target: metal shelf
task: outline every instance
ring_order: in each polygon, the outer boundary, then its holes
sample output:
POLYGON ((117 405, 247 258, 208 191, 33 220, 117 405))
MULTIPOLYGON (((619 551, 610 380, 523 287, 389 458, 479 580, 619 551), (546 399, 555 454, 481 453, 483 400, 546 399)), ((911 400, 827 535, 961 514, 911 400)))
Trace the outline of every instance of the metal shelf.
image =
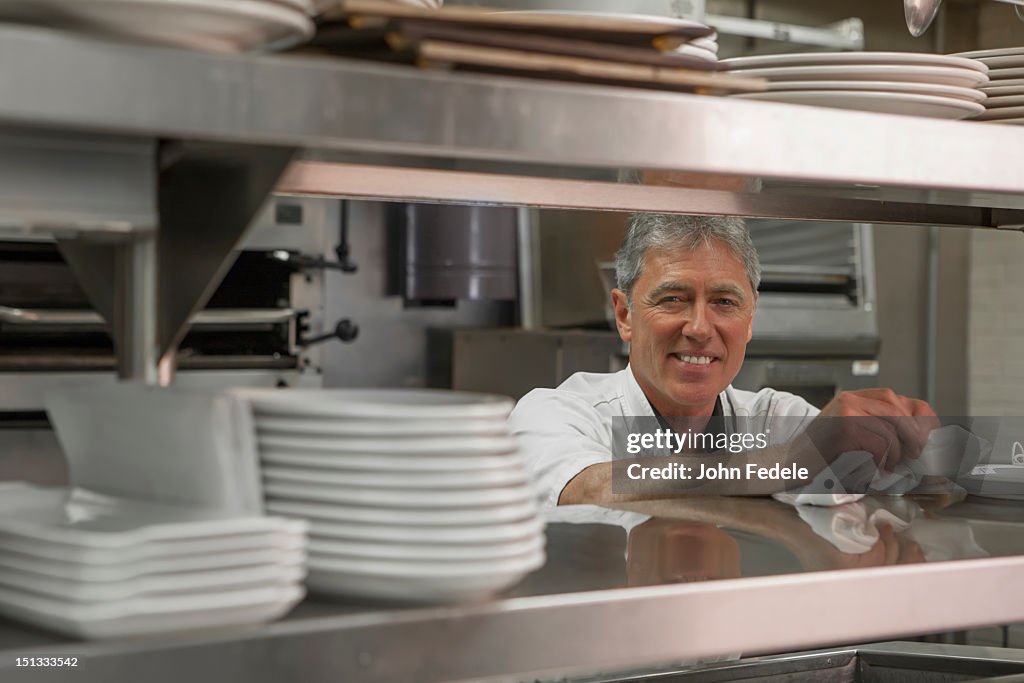
MULTIPOLYGON (((619 88, 585 86, 424 71, 404 67, 318 58, 218 55, 99 42, 45 31, 0 27, 0 63, 31 65, 5 71, 0 82, 0 126, 149 138, 162 138, 393 155, 386 166, 451 166, 451 160, 487 160, 497 172, 533 164, 530 175, 578 176, 588 169, 648 168, 835 185, 1024 194, 1024 157, 1006 152, 1021 143, 1023 133, 1018 127, 844 111, 619 88)), ((1003 197, 999 204, 1024 208, 1022 197, 1003 197)))

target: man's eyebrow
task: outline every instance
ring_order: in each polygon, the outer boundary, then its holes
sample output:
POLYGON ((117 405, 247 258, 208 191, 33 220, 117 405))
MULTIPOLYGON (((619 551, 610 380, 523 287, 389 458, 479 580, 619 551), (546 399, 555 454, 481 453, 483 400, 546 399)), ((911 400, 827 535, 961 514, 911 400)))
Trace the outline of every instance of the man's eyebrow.
POLYGON ((656 299, 669 292, 692 292, 694 288, 692 286, 678 282, 672 281, 661 283, 648 294, 648 299, 656 299))
POLYGON ((714 293, 727 293, 733 295, 742 301, 745 301, 747 297, 743 289, 732 283, 715 283, 710 287, 710 291, 714 293))

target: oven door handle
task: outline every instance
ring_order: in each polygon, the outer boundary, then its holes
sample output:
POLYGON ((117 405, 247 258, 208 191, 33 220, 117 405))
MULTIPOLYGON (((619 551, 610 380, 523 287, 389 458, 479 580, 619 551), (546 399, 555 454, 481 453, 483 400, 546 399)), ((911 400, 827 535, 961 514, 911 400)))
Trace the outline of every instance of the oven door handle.
MULTIPOLYGON (((0 305, 0 322, 15 324, 34 325, 59 325, 90 326, 101 325, 105 322, 100 315, 94 311, 31 309, 22 309, 0 305)), ((277 324, 289 322, 297 315, 297 310, 289 308, 280 309, 243 309, 203 310, 191 318, 192 325, 277 324)))

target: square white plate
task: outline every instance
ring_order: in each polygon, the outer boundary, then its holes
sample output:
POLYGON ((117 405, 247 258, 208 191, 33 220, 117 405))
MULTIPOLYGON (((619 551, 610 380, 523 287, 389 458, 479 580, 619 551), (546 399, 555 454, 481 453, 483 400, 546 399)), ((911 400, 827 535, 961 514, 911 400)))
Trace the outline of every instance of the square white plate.
POLYGON ((244 534, 275 532, 293 535, 297 528, 284 520, 259 516, 246 516, 213 510, 196 509, 152 503, 102 495, 81 489, 51 488, 37 487, 18 482, 0 484, 0 534, 23 538, 39 543, 63 544, 82 547, 107 549, 124 548, 147 542, 185 540, 244 534))
POLYGON ((229 591, 186 598, 180 596, 138 599, 93 605, 73 605, 65 601, 31 595, 21 591, 0 588, 0 614, 69 636, 90 639, 125 637, 143 637, 177 632, 226 628, 263 623, 282 617, 303 598, 305 591, 301 586, 283 585, 249 590, 229 591))

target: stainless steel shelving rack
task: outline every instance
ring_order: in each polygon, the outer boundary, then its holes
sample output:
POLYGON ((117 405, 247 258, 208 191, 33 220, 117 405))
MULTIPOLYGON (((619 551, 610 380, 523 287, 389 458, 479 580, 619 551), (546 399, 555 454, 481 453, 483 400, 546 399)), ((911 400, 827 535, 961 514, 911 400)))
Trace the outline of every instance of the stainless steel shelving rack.
MULTIPOLYGON (((614 210, 635 210, 1011 229, 1024 229, 1024 130, 1010 126, 942 121, 643 91, 418 71, 401 67, 301 57, 212 55, 102 42, 47 31, 0 27, 0 232, 15 239, 43 232, 57 237, 98 311, 114 323, 122 376, 155 382, 158 358, 167 355, 223 270, 225 260, 268 193, 614 210), (739 192, 615 183, 623 169, 669 170, 739 180, 739 192)), ((1024 556, 948 563, 512 599, 470 607, 424 610, 341 610, 273 625, 252 634, 192 640, 175 644, 81 645, 99 679, 112 680, 129 660, 158 672, 146 680, 199 679, 248 671, 254 680, 434 680, 509 677, 524 673, 623 668, 743 650, 768 651, 1024 620, 1020 581, 1024 556), (815 617, 844 596, 858 596, 854 618, 822 622, 815 617), (814 628, 782 629, 774 620, 780 609, 792 623, 815 623, 814 628)), ((17 637, 5 643, 5 657, 52 650, 56 643, 17 637)))
POLYGON ((647 91, 424 72, 402 67, 299 57, 212 55, 96 41, 48 31, 3 27, 0 35, 0 107, 0 222, 15 236, 42 229, 58 234, 63 251, 99 312, 113 324, 122 375, 156 382, 158 359, 170 357, 192 315, 223 271, 225 258, 270 190, 284 193, 616 210, 649 210, 862 222, 1019 228, 1024 224, 1024 157, 1015 153, 1023 137, 1014 127, 829 110, 647 91), (745 179, 748 191, 715 191, 611 183, 622 169, 657 169, 745 179))

